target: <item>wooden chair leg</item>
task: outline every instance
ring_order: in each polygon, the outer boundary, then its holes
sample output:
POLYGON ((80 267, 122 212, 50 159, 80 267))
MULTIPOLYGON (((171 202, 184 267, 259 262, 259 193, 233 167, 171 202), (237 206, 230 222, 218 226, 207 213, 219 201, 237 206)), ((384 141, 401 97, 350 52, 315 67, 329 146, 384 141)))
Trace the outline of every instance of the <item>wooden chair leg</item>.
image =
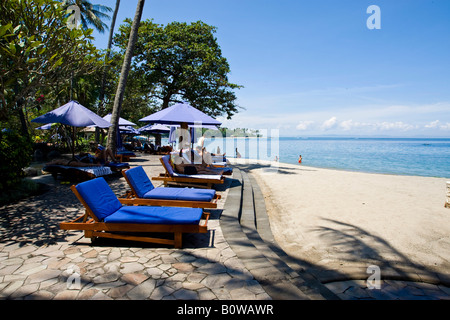
POLYGON ((174 247, 177 248, 182 248, 182 233, 180 232, 175 232, 174 235, 174 247))

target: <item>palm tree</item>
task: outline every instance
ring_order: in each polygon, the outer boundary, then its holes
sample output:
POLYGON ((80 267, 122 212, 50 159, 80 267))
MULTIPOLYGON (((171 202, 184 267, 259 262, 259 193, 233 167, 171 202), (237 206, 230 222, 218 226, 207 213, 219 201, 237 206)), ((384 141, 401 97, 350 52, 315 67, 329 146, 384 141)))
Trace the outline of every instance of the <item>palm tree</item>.
MULTIPOLYGON (((111 23, 108 44, 103 68, 103 72, 99 94, 98 115, 103 115, 105 94, 107 66, 106 67, 106 62, 109 60, 110 56, 115 25, 116 20, 120 4, 120 0, 116 0, 116 4, 111 23)), ((95 141, 98 142, 99 140, 99 128, 96 128, 95 141)))
MULTIPOLYGON (((116 4, 111 23, 108 43, 107 50, 105 57, 105 65, 107 60, 109 60, 110 56, 115 25, 117 15, 120 4, 120 0, 116 0, 116 4)), ((103 109, 104 95, 106 83, 106 67, 104 64, 104 67, 100 91, 99 104, 99 112, 102 113, 103 109)))
POLYGON ((109 20, 110 16, 105 13, 113 11, 111 8, 106 6, 97 4, 93 4, 88 0, 64 0, 65 8, 67 8, 72 5, 76 5, 80 8, 81 20, 81 24, 84 29, 88 29, 89 27, 93 27, 102 34, 108 28, 107 24, 102 21, 103 18, 109 20))
POLYGON ((138 0, 135 16, 133 21, 129 39, 127 49, 125 53, 124 60, 118 85, 116 93, 112 112, 111 119, 112 126, 109 128, 108 135, 107 147, 114 152, 116 151, 116 140, 118 129, 118 123, 119 119, 126 85, 127 79, 131 66, 131 62, 135 45, 137 41, 139 27, 144 5, 146 0, 138 0))

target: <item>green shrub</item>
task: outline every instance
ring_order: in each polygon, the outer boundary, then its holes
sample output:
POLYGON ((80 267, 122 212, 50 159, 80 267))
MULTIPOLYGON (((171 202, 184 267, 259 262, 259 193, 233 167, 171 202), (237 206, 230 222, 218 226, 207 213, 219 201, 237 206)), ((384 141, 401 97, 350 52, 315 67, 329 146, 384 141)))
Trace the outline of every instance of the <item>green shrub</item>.
POLYGON ((24 176, 23 169, 29 165, 32 158, 32 143, 27 137, 23 136, 16 132, 4 128, 0 133, 0 192, 4 193, 17 186, 21 181, 24 176))

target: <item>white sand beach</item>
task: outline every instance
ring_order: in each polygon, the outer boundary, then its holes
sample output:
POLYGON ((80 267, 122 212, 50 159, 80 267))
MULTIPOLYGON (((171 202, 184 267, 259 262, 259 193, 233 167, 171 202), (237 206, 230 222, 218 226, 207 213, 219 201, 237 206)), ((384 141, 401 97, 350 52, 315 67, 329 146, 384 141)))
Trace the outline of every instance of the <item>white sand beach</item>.
POLYGON ((273 234, 279 245, 289 254, 307 263, 329 270, 338 270, 343 274, 365 273, 368 266, 372 264, 381 267, 387 265, 405 269, 423 269, 449 276, 450 264, 450 209, 444 207, 446 196, 446 179, 412 176, 403 176, 365 173, 326 169, 272 162, 275 166, 270 167, 254 165, 257 162, 244 159, 233 159, 232 162, 247 167, 257 180, 264 194, 273 234))

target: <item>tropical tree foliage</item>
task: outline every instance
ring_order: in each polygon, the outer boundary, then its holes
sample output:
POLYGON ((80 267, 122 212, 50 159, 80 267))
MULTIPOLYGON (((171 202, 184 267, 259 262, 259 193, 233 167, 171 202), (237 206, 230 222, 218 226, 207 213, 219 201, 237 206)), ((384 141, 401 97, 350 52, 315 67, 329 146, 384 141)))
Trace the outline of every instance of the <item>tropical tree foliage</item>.
MULTIPOLYGON (((34 103, 37 96, 50 87, 63 86, 79 75, 87 75, 93 73, 101 67, 100 61, 103 57, 91 42, 92 38, 92 30, 74 29, 68 28, 66 14, 60 2, 49 0, 3 0, 0 5, 0 64, 0 120, 4 121, 16 115, 23 116, 23 109, 29 102, 34 103)), ((22 129, 26 130, 26 123, 22 122, 22 129)))
POLYGON ((92 27, 99 31, 100 33, 104 33, 108 29, 108 25, 102 20, 109 20, 110 16, 105 12, 111 12, 112 10, 110 7, 102 5, 97 4, 93 4, 88 0, 62 0, 63 7, 66 11, 70 6, 75 5, 80 9, 80 15, 81 23, 82 27, 86 30, 92 27))
MULTIPOLYGON (((187 101, 197 108, 213 116, 225 115, 229 118, 238 111, 234 90, 241 88, 241 86, 229 82, 228 77, 230 67, 227 61, 223 56, 219 45, 214 35, 216 28, 200 21, 189 24, 178 22, 172 22, 165 26, 156 24, 149 20, 141 21, 138 40, 135 49, 134 70, 143 76, 148 85, 147 87, 152 89, 151 96, 159 101, 162 109, 167 108, 170 103, 176 102, 187 101)), ((123 52, 126 47, 132 22, 128 19, 120 28, 114 39, 115 43, 123 52)))
POLYGON ((0 130, 0 155, 2 160, 0 162, 0 193, 6 192, 7 190, 15 187, 15 186, 23 176, 22 168, 26 167, 30 163, 32 152, 31 146, 26 137, 16 132, 9 130, 0 130))

